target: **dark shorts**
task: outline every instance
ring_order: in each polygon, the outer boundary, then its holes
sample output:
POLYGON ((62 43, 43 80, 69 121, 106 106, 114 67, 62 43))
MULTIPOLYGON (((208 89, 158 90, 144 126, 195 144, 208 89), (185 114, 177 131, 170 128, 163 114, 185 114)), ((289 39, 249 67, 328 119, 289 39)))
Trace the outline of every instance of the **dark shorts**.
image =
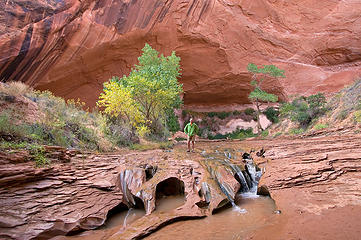
POLYGON ((195 135, 191 136, 188 136, 187 139, 189 141, 195 141, 195 135))

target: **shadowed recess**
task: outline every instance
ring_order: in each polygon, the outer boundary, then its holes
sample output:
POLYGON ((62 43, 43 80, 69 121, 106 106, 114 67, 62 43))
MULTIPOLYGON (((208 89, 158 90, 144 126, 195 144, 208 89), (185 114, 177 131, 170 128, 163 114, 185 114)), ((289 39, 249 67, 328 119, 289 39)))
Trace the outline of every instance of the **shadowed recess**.
POLYGON ((156 188, 156 199, 159 199, 163 197, 180 195, 183 196, 184 194, 184 182, 175 177, 171 177, 159 183, 156 188))

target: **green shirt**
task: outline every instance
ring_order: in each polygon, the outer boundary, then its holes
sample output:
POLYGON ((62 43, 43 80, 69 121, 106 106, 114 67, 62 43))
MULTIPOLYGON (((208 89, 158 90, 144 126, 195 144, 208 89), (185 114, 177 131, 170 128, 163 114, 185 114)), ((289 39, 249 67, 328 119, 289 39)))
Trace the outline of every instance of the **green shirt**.
POLYGON ((192 123, 189 123, 185 126, 184 131, 188 136, 193 136, 197 134, 198 134, 198 130, 199 130, 198 126, 194 123, 190 124, 192 123))

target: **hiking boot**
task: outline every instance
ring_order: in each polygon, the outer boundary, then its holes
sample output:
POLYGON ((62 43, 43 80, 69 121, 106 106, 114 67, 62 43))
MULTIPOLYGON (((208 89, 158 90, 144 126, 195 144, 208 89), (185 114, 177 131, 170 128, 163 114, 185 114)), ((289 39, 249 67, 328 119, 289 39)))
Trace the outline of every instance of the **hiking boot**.
POLYGON ((187 152, 190 152, 190 150, 187 150, 187 152))

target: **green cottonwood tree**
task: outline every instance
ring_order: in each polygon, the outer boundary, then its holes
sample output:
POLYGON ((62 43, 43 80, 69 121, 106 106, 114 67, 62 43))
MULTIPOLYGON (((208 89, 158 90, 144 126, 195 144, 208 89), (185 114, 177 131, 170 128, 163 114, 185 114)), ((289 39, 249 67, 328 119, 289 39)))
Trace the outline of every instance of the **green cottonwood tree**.
POLYGON ((104 92, 100 94, 98 105, 104 108, 104 112, 112 116, 116 117, 120 116, 125 119, 138 130, 141 136, 150 131, 153 133, 159 133, 165 125, 167 111, 171 111, 175 108, 179 107, 182 102, 179 96, 183 90, 177 79, 180 75, 180 58, 176 56, 174 51, 168 58, 160 54, 147 43, 142 50, 142 54, 138 59, 138 64, 132 70, 128 76, 118 77, 114 77, 104 84, 104 92))
POLYGON ((261 85, 264 80, 264 77, 268 76, 269 77, 276 78, 281 77, 285 77, 284 73, 285 71, 280 69, 273 65, 264 65, 263 67, 259 67, 255 64, 249 63, 246 69, 253 75, 252 78, 251 85, 254 86, 254 90, 248 96, 250 100, 254 103, 256 107, 257 119, 257 128, 259 132, 263 130, 260 123, 260 108, 263 103, 276 102, 278 101, 278 97, 275 95, 267 92, 263 90, 261 85))

